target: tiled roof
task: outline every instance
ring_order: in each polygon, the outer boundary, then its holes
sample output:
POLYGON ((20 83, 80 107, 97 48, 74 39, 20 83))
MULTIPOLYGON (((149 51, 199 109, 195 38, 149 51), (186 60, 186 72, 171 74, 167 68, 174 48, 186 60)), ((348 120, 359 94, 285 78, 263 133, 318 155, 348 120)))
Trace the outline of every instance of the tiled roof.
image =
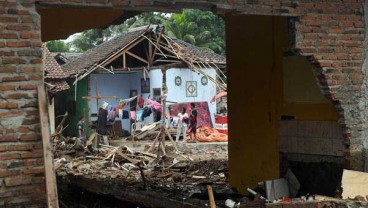
POLYGON ((226 59, 224 56, 217 54, 212 51, 208 49, 203 49, 178 39, 174 39, 166 38, 173 47, 178 56, 186 59, 186 60, 212 63, 217 64, 226 64, 226 59), (175 47, 176 44, 181 47, 175 47))
MULTIPOLYGON (((96 64, 99 64, 106 59, 119 50, 124 48, 136 40, 142 35, 146 33, 151 32, 155 26, 151 27, 147 26, 141 26, 143 27, 136 28, 120 35, 115 37, 114 38, 103 43, 88 51, 81 56, 62 66, 65 72, 70 76, 78 73, 82 74, 96 64)), ((163 39, 167 40, 172 47, 178 55, 180 59, 188 61, 192 61, 207 62, 217 64, 226 64, 226 58, 223 56, 217 54, 210 50, 206 50, 177 39, 173 40, 165 36, 160 40, 164 41, 163 39)))
POLYGON ((80 73, 88 69, 95 64, 99 64, 102 61, 106 59, 110 56, 115 52, 125 47, 143 34, 149 30, 149 26, 143 26, 127 32, 122 34, 107 41, 86 52, 80 57, 67 64, 63 65, 63 69, 70 75, 75 74, 79 71, 80 73))
POLYGON ((70 89, 70 88, 66 81, 64 80, 45 80, 46 84, 46 88, 49 92, 53 94, 57 94, 63 91, 70 89))
POLYGON ((46 84, 47 82, 46 87, 49 92, 53 94, 56 94, 65 90, 69 89, 69 86, 66 81, 65 81, 68 76, 62 69, 55 59, 53 55, 47 48, 45 44, 42 45, 43 57, 42 55, 44 66, 44 77, 46 84))
POLYGON ((47 79, 47 78, 54 79, 63 79, 68 77, 68 75, 64 72, 59 64, 58 64, 53 55, 47 48, 45 44, 43 44, 42 49, 43 53, 44 71, 44 78, 47 79))

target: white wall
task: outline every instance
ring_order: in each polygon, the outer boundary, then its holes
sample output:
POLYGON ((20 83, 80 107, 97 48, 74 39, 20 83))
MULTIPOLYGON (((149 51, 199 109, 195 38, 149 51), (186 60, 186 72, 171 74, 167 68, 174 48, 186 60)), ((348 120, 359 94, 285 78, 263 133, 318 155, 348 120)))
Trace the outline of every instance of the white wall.
MULTIPOLYGON (((180 103, 185 102, 202 102, 207 101, 209 106, 210 113, 213 126, 214 126, 214 115, 216 112, 216 103, 210 103, 210 101, 216 93, 216 85, 208 79, 208 84, 204 86, 201 83, 202 74, 198 74, 187 68, 172 68, 167 70, 166 75, 166 83, 168 90, 167 100, 176 102, 180 103), (186 97, 186 81, 197 81, 197 97, 186 97), (182 85, 178 86, 175 85, 175 76, 180 76, 182 80, 182 85)), ((152 93, 152 88, 162 88, 162 75, 161 70, 157 69, 157 70, 150 70, 151 86, 151 95, 152 93)), ((205 69, 208 76, 215 78, 216 72, 213 68, 205 69)))
MULTIPOLYGON (((120 99, 103 99, 100 100, 100 106, 105 101, 115 107, 119 105, 119 100, 129 98, 130 94, 130 90, 136 89, 139 95, 140 93, 140 82, 139 73, 128 73, 124 74, 92 74, 89 76, 90 80, 90 96, 96 96, 95 82, 96 78, 98 87, 99 95, 104 96, 116 96, 119 98, 120 99)), ((130 132, 130 119, 122 119, 122 128, 130 132)), ((94 98, 90 103, 91 108, 90 113, 97 113, 96 101, 94 98)), ((122 110, 129 110, 130 106, 129 104, 122 110)))
MULTIPOLYGON (((180 103, 185 102, 202 102, 207 101, 208 103, 212 122, 214 126, 214 115, 216 112, 216 103, 210 103, 211 98, 216 94, 216 88, 215 84, 208 80, 208 84, 204 87, 201 83, 201 79, 203 75, 194 72, 186 68, 172 68, 167 70, 166 75, 166 82, 168 89, 168 95, 167 100, 180 103), (186 97, 186 81, 197 81, 197 97, 186 97), (182 78, 182 82, 181 86, 175 86, 175 76, 179 76, 182 78)), ((143 72, 139 72, 135 73, 113 74, 92 74, 89 76, 90 80, 90 96, 96 96, 95 87, 95 80, 97 79, 99 95, 108 96, 116 96, 122 99, 129 98, 130 90, 136 89, 139 95, 141 94, 141 78, 143 78, 143 72)), ((153 94, 153 88, 162 88, 162 74, 160 69, 152 70, 151 69, 149 77, 150 78, 151 98, 153 94)), ((101 106, 104 100, 113 106, 117 106, 119 102, 119 99, 101 99, 100 103, 101 106)), ((97 113, 96 100, 94 99, 90 101, 91 108, 90 113, 97 113)), ((129 119, 124 119, 122 122, 123 129, 130 131, 130 123, 129 119)), ((216 71, 213 69, 205 69, 207 74, 212 77, 216 77, 216 71)), ((153 119, 151 114, 150 118, 145 119, 145 122, 149 122, 153 119)), ((144 93, 143 97, 147 98, 150 93, 144 93)), ((127 105, 123 110, 128 110, 131 105, 127 105)))

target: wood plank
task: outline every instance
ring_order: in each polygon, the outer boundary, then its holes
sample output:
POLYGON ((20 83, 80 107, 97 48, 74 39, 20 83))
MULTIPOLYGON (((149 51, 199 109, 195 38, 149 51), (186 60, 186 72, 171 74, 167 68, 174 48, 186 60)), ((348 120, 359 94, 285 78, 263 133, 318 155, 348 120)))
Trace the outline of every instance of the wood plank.
POLYGON ((45 173, 46 187, 48 208, 58 208, 59 206, 58 201, 58 197, 56 179, 53 161, 53 157, 52 148, 50 140, 51 139, 50 134, 50 128, 48 118, 47 104, 46 101, 45 89, 43 84, 38 86, 38 101, 40 120, 41 124, 41 128, 43 147, 43 153, 45 173))
POLYGON ((127 51, 126 50, 126 54, 127 54, 139 60, 144 63, 148 64, 150 63, 146 60, 131 52, 127 51))
POLYGON ((207 185, 208 193, 209 197, 210 205, 211 208, 216 208, 216 205, 213 193, 212 187, 211 185, 207 185))
POLYGON ((107 99, 108 98, 115 99, 119 98, 116 96, 82 96, 83 99, 107 99))
POLYGON ((343 191, 342 195, 343 199, 352 198, 354 198, 359 195, 364 197, 368 195, 368 173, 356 171, 348 170, 343 169, 343 173, 341 185, 343 189, 343 191))

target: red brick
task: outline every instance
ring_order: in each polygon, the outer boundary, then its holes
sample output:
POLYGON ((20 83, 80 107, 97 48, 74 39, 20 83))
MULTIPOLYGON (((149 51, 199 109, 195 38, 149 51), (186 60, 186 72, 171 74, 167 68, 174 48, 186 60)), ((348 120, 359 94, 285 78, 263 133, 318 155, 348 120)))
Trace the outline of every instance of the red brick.
POLYGON ((16 57, 8 58, 9 57, 4 57, 3 60, 3 62, 1 63, 6 64, 24 64, 28 62, 24 59, 16 57))
POLYGON ((36 151, 33 151, 29 152, 21 153, 21 157, 24 158, 38 158, 43 156, 43 151, 39 151, 40 150, 36 151))
POLYGON ((31 150, 33 149, 33 145, 27 144, 23 144, 21 145, 10 145, 6 148, 10 151, 24 151, 31 150))
POLYGON ((14 90, 17 88, 13 85, 0 85, 0 91, 5 91, 14 90))
POLYGON ((13 51, 0 51, 0 56, 14 56, 15 54, 15 52, 13 51))
POLYGON ((11 177, 7 178, 4 180, 5 184, 5 186, 9 187, 14 186, 24 185, 31 184, 32 182, 32 177, 28 176, 14 176, 16 177, 11 177))
POLYGON ((18 107, 19 106, 15 103, 9 102, 5 103, 0 103, 0 109, 14 109, 18 107))
POLYGON ((17 132, 20 133, 27 133, 31 131, 28 127, 21 127, 17 129, 17 132))
POLYGON ((18 153, 0 153, 0 160, 4 160, 15 159, 20 158, 20 154, 18 153))
POLYGON ((17 67, 15 66, 0 66, 0 73, 10 73, 15 72, 17 71, 17 67))
POLYGON ((24 93, 12 93, 14 94, 9 94, 5 96, 4 97, 8 99, 17 99, 30 98, 28 94, 24 93))
POLYGON ((13 42, 7 42, 7 46, 11 48, 27 47, 30 47, 31 46, 31 42, 27 41, 15 41, 13 42))
POLYGON ((0 144, 0 152, 3 152, 7 150, 7 146, 3 145, 2 147, 0 144))
POLYGON ((354 26, 353 22, 339 22, 339 26, 344 27, 353 27, 354 26))
POLYGON ((0 39, 17 39, 18 37, 16 33, 0 33, 0 39))
POLYGON ((36 141, 40 138, 36 135, 32 134, 33 135, 25 135, 20 137, 20 141, 36 141))
POLYGON ((33 23, 34 21, 34 19, 30 17, 22 17, 21 19, 21 23, 33 23))
MULTIPOLYGON (((3 118, 11 116, 12 117, 21 115, 23 113, 20 111, 12 111, 8 112, 0 112, 0 119, 1 117, 3 118)), ((12 131, 11 133, 13 133, 12 131)), ((8 135, 8 132, 7 133, 8 135)))
POLYGON ((18 18, 16 17, 7 17, 1 16, 0 18, 0 22, 5 23, 6 22, 10 23, 14 23, 18 22, 18 18))
POLYGON ((35 84, 21 84, 19 88, 19 89, 24 90, 33 90, 37 89, 37 85, 35 84))
POLYGON ((35 110, 31 111, 26 111, 26 114, 29 115, 33 115, 38 116, 39 114, 38 110, 35 110))
POLYGON ((13 136, 5 135, 7 136, 0 136, 0 142, 16 142, 17 140, 17 138, 13 136))
POLYGON ((44 173, 44 168, 43 167, 39 168, 29 169, 23 170, 23 174, 27 174, 25 175, 30 174, 44 173))
POLYGON ((39 39, 40 35, 37 33, 21 33, 20 36, 22 39, 39 39))
POLYGON ((38 107, 38 106, 37 102, 31 101, 26 103, 22 106, 20 107, 24 108, 33 107, 38 107))
POLYGON ((43 159, 27 159, 29 160, 25 160, 25 166, 38 166, 43 165, 44 161, 43 163, 43 159))
POLYGON ((27 118, 23 120, 22 125, 31 125, 39 123, 39 119, 38 118, 34 118, 30 119, 27 118))
POLYGON ((24 81, 28 80, 24 77, 26 76, 14 76, 12 77, 4 77, 2 80, 2 82, 13 82, 24 81))
POLYGON ((339 29, 329 29, 329 31, 328 32, 332 34, 338 34, 343 33, 343 30, 339 29))
POLYGON ((6 177, 20 175, 21 171, 19 170, 6 170, 4 171, 0 170, 0 178, 4 178, 6 177))
POLYGON ((41 58, 35 58, 37 59, 32 59, 31 62, 33 64, 42 64, 43 63, 41 58))
POLYGON ((23 66, 25 67, 21 67, 19 70, 19 72, 26 72, 24 73, 33 72, 40 72, 42 71, 41 67, 37 67, 23 66))
POLYGON ((32 75, 30 77, 29 75, 29 80, 41 80, 42 78, 42 76, 38 76, 32 75))
POLYGON ((27 25, 8 25, 7 28, 8 30, 15 31, 31 31, 31 27, 27 25))

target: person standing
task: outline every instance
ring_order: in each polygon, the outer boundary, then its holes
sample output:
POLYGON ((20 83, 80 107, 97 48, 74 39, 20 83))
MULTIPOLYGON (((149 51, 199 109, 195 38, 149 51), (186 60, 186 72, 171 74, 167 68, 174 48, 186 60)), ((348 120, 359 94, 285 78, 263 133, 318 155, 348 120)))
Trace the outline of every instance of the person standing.
POLYGON ((178 114, 179 119, 178 122, 176 138, 176 143, 177 141, 178 143, 181 132, 183 133, 183 142, 186 138, 186 135, 188 119, 188 114, 186 112, 186 108, 184 107, 183 106, 182 110, 183 111, 178 114))
POLYGON ((79 138, 84 146, 85 143, 85 119, 83 115, 78 122, 77 124, 78 132, 78 133, 79 138))
POLYGON ((190 103, 191 107, 191 111, 189 119, 189 130, 190 142, 197 142, 196 136, 197 120, 198 111, 197 110, 194 103, 190 103))

